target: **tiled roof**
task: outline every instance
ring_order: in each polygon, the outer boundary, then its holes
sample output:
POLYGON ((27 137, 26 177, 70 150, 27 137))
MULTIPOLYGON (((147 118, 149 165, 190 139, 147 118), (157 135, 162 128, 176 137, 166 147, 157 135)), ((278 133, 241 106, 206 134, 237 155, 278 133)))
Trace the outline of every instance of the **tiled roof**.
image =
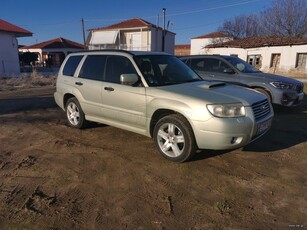
POLYGON ((180 45, 175 45, 175 49, 190 49, 191 47, 191 45, 187 44, 178 44, 180 45))
POLYGON ((92 29, 89 30, 101 30, 118 29, 133 28, 146 27, 150 26, 156 28, 157 26, 144 20, 140 18, 135 18, 127 20, 115 24, 104 27, 103 27, 92 29))
POLYGON ((0 20, 0 31, 3 31, 13 33, 18 37, 28 36, 32 36, 33 33, 29 31, 17 26, 10 23, 1 19, 0 20))
POLYGON ((192 39, 196 39, 209 38, 223 38, 228 37, 226 38, 230 37, 228 38, 232 37, 227 34, 220 32, 213 32, 208 34, 207 34, 192 38, 192 39))
POLYGON ((75 48, 84 49, 84 45, 75 42, 67 39, 61 38, 58 38, 43 42, 28 46, 25 46, 21 48, 24 49, 44 49, 42 48, 49 49, 68 48, 75 48))
POLYGON ((307 38, 286 37, 269 36, 265 37, 257 37, 253 36, 255 37, 250 37, 242 39, 237 39, 230 41, 222 43, 212 44, 206 46, 206 48, 230 47, 233 48, 252 48, 268 46, 281 46, 296 45, 300 45, 307 44, 307 38))
MULTIPOLYGON (((139 18, 133 18, 115 24, 104 27, 89 29, 89 31, 105 30, 120 29, 141 28, 148 27, 150 27, 157 28, 162 30, 162 28, 143 19, 139 18)), ((168 32, 170 32, 169 30, 168 32)), ((171 33, 173 33, 172 31, 171 33)))

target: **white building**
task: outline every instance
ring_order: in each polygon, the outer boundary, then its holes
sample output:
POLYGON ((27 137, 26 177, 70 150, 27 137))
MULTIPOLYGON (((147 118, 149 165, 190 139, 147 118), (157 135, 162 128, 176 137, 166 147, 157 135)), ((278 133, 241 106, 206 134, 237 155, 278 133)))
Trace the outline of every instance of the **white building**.
POLYGON ((19 27, 0 19, 0 74, 3 75, 10 75, 19 74, 20 72, 20 68, 18 50, 18 42, 17 37, 21 37, 32 36, 32 32, 29 31, 19 27))
POLYGON ((270 37, 252 37, 241 39, 239 39, 223 43, 207 45, 203 50, 203 54, 206 54, 234 55, 246 61, 252 65, 266 72, 282 72, 287 73, 292 72, 303 73, 303 74, 307 73, 307 38, 280 37, 272 36, 270 37))
POLYGON ((171 32, 146 21, 140 18, 135 18, 124 21, 108 26, 89 30, 89 34, 87 40, 87 45, 89 50, 102 49, 116 49, 131 50, 152 51, 165 51, 167 53, 174 54, 175 44, 175 33, 171 32), (163 49, 163 30, 164 32, 164 50, 163 49))
POLYGON ((84 45, 61 37, 54 39, 35 44, 29 46, 25 46, 21 48, 19 48, 19 51, 24 53, 27 52, 36 53, 38 56, 37 64, 44 66, 45 65, 49 65, 55 67, 59 67, 69 53, 76 52, 84 50, 84 45))
POLYGON ((220 32, 215 32, 207 34, 192 38, 191 41, 191 49, 190 53, 191 55, 204 54, 204 49, 207 45, 212 44, 218 43, 225 42, 232 40, 232 37, 224 33, 220 32))

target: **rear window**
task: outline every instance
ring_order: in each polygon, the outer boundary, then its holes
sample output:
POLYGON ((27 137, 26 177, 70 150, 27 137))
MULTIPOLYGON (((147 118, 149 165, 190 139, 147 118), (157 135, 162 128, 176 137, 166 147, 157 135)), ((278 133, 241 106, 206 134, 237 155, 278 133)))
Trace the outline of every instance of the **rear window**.
POLYGON ((64 67, 63 71, 63 75, 69 76, 73 76, 75 72, 77 67, 79 64, 83 56, 71 56, 67 61, 64 67))

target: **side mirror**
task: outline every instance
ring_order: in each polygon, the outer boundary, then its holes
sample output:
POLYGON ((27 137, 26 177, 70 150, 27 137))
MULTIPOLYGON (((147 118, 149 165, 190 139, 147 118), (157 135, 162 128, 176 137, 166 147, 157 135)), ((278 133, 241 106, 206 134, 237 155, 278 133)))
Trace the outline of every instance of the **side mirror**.
POLYGON ((139 80, 139 78, 137 74, 121 74, 120 77, 120 83, 124 85, 133 85, 135 83, 139 80))
POLYGON ((223 72, 226 73, 231 74, 235 74, 235 71, 231 68, 225 68, 223 72))

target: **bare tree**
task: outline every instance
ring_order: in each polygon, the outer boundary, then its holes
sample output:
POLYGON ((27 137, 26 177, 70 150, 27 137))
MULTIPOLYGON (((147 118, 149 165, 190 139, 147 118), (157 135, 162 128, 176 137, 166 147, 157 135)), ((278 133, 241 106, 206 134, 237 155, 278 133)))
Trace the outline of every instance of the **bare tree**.
POLYGON ((237 16, 229 20, 225 20, 223 24, 218 30, 226 33, 235 38, 243 38, 251 36, 269 36, 273 35, 278 36, 306 37, 307 37, 307 5, 306 0, 273 0, 271 6, 266 9, 258 14, 254 14, 246 16, 245 15, 237 16))
POLYGON ((306 0, 274 0, 269 8, 260 13, 261 19, 261 26, 265 34, 270 35, 284 36, 303 37, 307 37, 307 7, 306 0))
POLYGON ((243 15, 237 16, 232 19, 228 20, 226 20, 223 24, 218 30, 220 31, 228 34, 234 38, 242 38, 250 36, 256 36, 260 35, 260 33, 259 20, 257 15, 252 14, 247 16, 243 15))

